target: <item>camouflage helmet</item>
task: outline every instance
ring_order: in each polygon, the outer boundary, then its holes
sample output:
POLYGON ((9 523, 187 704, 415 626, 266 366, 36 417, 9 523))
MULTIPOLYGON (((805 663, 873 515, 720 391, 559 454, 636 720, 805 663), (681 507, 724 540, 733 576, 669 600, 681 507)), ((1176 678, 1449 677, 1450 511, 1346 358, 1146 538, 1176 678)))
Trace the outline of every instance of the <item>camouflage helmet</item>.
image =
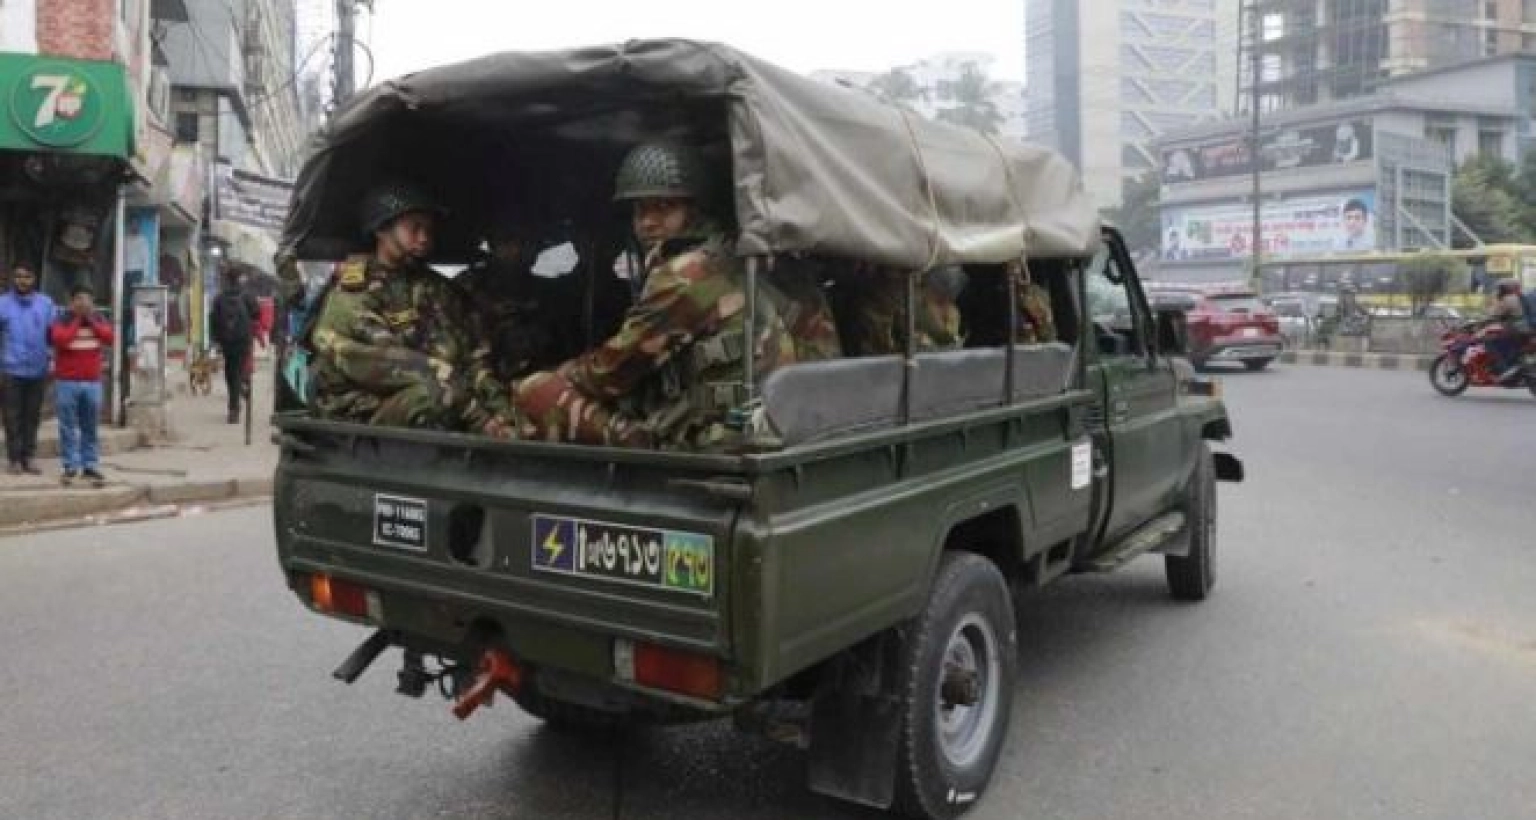
POLYGON ((705 192, 705 174, 702 159, 695 150, 675 143, 655 142, 642 144, 631 150, 621 165, 616 177, 614 202, 650 198, 680 198, 701 199, 705 192))
POLYGON ((446 210, 422 190, 408 182, 397 180, 381 184, 373 188, 363 197, 360 213, 360 224, 365 234, 371 234, 383 228, 399 216, 413 212, 426 212, 441 217, 446 215, 446 210))

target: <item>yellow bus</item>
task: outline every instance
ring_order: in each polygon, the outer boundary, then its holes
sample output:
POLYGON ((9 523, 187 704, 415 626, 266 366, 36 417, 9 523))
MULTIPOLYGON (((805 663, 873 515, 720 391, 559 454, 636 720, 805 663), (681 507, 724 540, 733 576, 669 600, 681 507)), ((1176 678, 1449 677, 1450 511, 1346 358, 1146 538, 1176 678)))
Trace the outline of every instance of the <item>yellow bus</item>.
POLYGON ((1482 310, 1495 281, 1516 276, 1525 288, 1536 288, 1536 245, 1510 244, 1491 244, 1472 249, 1432 250, 1399 253, 1391 252, 1374 252, 1265 259, 1259 269, 1256 286, 1263 295, 1291 292, 1334 293, 1343 285, 1354 285, 1360 303, 1385 307, 1408 308, 1410 301, 1398 272, 1401 264, 1416 257, 1432 254, 1454 256, 1465 260, 1472 271, 1472 289, 1448 293, 1436 299, 1437 303, 1475 311, 1482 310))

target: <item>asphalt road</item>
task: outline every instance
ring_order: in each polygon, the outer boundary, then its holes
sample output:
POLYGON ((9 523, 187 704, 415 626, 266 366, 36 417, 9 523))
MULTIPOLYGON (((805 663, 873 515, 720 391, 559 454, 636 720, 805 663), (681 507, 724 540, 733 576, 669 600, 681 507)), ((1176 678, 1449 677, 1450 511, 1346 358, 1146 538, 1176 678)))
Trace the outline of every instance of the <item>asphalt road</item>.
MULTIPOLYGON (((1221 487, 1220 581, 1210 601, 1186 606, 1168 600, 1158 559, 1145 557, 1116 575, 1069 579, 1021 606, 1022 678, 1006 757, 974 818, 1266 818, 1512 820, 1536 816, 1536 488, 1531 482, 1536 400, 1523 393, 1474 393, 1453 401, 1433 395, 1421 374, 1284 367, 1262 374, 1231 373, 1225 383, 1250 481, 1221 487)), ((278 580, 265 508, 0 540, 0 818, 611 818, 636 818, 874 818, 805 792, 801 754, 713 726, 643 731, 614 743, 551 734, 506 702, 460 725, 433 696, 416 702, 393 694, 393 653, 351 689, 329 679, 329 672, 365 633, 305 613, 278 580)))

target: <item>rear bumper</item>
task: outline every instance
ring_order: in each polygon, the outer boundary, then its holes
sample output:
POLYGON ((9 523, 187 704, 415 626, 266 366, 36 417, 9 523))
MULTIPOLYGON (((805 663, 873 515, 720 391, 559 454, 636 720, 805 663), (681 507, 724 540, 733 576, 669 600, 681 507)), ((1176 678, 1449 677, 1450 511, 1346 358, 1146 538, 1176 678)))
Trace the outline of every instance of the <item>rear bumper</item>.
POLYGON ((1224 337, 1215 341, 1197 354, 1198 358, 1207 361, 1242 361, 1274 359, 1280 355, 1285 346, 1283 337, 1276 335, 1267 335, 1255 337, 1224 337))

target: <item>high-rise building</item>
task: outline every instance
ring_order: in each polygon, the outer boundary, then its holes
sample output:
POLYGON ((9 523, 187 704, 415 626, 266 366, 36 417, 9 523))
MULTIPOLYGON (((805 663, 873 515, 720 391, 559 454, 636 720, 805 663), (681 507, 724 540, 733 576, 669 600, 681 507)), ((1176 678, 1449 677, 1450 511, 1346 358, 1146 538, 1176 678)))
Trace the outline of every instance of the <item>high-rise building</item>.
POLYGON ((1027 0, 1025 20, 1026 34, 1027 135, 1030 140, 1056 148, 1079 166, 1089 193, 1103 206, 1118 205, 1125 180, 1155 171, 1157 164, 1151 145, 1161 133, 1215 119, 1232 111, 1236 84, 1237 0, 1027 0))
POLYGON ((1261 110, 1282 110, 1369 94, 1390 78, 1494 56, 1536 49, 1536 3, 1529 0, 1243 0, 1239 27, 1242 47, 1239 107, 1247 111, 1252 92, 1253 58, 1257 50, 1261 110))

